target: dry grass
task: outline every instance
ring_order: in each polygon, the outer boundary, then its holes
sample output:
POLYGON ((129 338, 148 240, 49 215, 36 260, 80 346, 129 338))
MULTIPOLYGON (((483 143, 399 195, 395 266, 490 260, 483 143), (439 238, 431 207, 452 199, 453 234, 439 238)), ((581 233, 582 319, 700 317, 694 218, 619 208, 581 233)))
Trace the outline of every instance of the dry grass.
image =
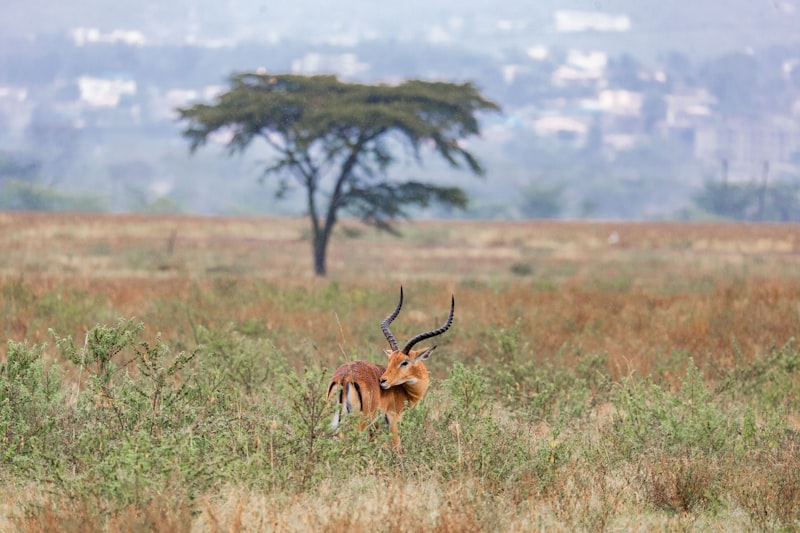
MULTIPOLYGON (((792 225, 771 225, 656 223, 415 221, 399 226, 406 238, 398 239, 344 220, 331 246, 329 270, 333 279, 354 281, 366 278, 376 281, 422 279, 446 283, 474 280, 506 281, 514 278, 513 265, 528 265, 534 278, 557 282, 602 278, 608 280, 634 273, 633 285, 670 284, 665 271, 674 276, 673 287, 723 273, 765 277, 799 277, 793 267, 800 244, 800 229, 792 225)), ((29 276, 53 278, 204 278, 220 274, 309 283, 312 279, 308 221, 303 218, 263 218, 5 213, 0 214, 0 245, 4 251, 0 266, 2 276, 12 276, 22 272, 29 276)))
MULTIPOLYGON (((191 301, 197 294, 226 283, 241 286, 261 280, 314 291, 333 281, 385 294, 384 310, 401 282, 411 289, 405 324, 411 329, 431 324, 450 292, 458 292, 458 323, 502 328, 520 321, 521 333, 544 361, 558 356, 569 366, 575 345, 585 353, 607 353, 613 376, 651 372, 675 349, 693 353, 702 368, 728 369, 739 357, 750 358, 772 344, 781 344, 798 332, 800 291, 800 227, 791 225, 553 222, 411 222, 403 225, 404 240, 380 234, 346 221, 341 226, 362 232, 356 238, 337 235, 330 250, 330 281, 312 277, 305 219, 0 214, 0 281, 22 277, 38 293, 74 291, 109 307, 111 315, 141 316, 156 301, 191 301)), ((266 299, 218 309, 227 320, 265 319, 267 328, 314 328, 314 344, 332 347, 360 339, 362 324, 375 319, 375 307, 347 310, 351 323, 338 323, 329 311, 288 310, 266 299)), ((463 360, 486 359, 487 339, 464 326, 454 330, 454 349, 463 360)), ((32 317, 13 315, 0 325, 11 339, 47 340, 47 324, 37 325, 32 317)), ((158 328, 166 336, 175 336, 188 327, 181 316, 159 321, 158 328)), ((76 337, 92 324, 76 324, 76 337)))
MULTIPOLYGON (((451 291, 456 294, 456 324, 430 366, 435 379, 443 379, 453 364, 517 365, 516 353, 531 354, 534 364, 575 369, 585 354, 603 354, 611 381, 634 375, 655 375, 668 386, 678 387, 686 354, 691 355, 711 387, 730 370, 785 343, 800 331, 800 227, 792 225, 558 222, 410 222, 402 225, 403 240, 377 233, 349 221, 343 222, 330 250, 330 279, 313 278, 305 219, 12 214, 0 213, 0 330, 10 339, 52 343, 48 328, 80 338, 93 323, 134 315, 178 347, 192 346, 194 326, 250 325, 260 338, 268 338, 297 365, 312 359, 332 368, 347 357, 374 358, 382 339, 376 324, 394 304, 398 284, 407 287, 406 309, 394 332, 399 338, 442 321, 451 291), (330 292, 329 305, 303 305, 302 298, 330 292)), ((457 483, 425 474, 403 477, 360 475, 341 485, 327 479, 311 490, 292 492, 225 486, 190 502, 180 495, 154 494, 145 505, 116 507, 102 500, 74 501, 47 494, 41 486, 21 494, 15 486, 0 490, 0 531, 351 531, 606 530, 769 529, 797 521, 798 478, 784 473, 800 470, 797 447, 759 457, 702 459, 655 450, 612 471, 577 457, 556 469, 545 491, 537 479, 520 480, 531 490, 507 495, 476 477, 462 476, 457 483), (711 501, 708 494, 726 493, 731 501, 711 501)), ((586 441, 597 441, 615 418, 615 407, 607 402, 591 406, 584 424, 562 440, 584 432, 586 441)), ((530 449, 555 438, 543 421, 529 428, 530 449)), ((514 424, 514 414, 497 405, 495 416, 504 424, 514 424)), ((787 412, 789 424, 800 430, 797 413, 787 412)))
MULTIPOLYGON (((233 533, 259 531, 302 532, 309 531, 332 532, 346 531, 406 532, 427 531, 447 533, 485 531, 523 532, 541 530, 557 532, 655 530, 664 531, 711 530, 742 531, 775 527, 769 520, 753 523, 739 507, 712 516, 684 509, 675 488, 667 489, 673 501, 652 506, 649 492, 638 492, 624 483, 626 473, 583 475, 575 473, 562 479, 558 494, 538 496, 513 504, 500 496, 481 494, 479 482, 444 483, 439 480, 412 481, 362 476, 338 486, 324 484, 311 491, 296 495, 269 493, 238 487, 228 487, 195 503, 152 500, 146 505, 109 509, 106 503, 93 500, 76 501, 46 499, 44 505, 5 523, 8 530, 30 533, 54 531, 129 532, 158 531, 168 533, 196 532, 211 533, 233 533), (664 504, 671 512, 662 512, 664 504)), ((741 490, 751 499, 743 502, 768 516, 771 495, 749 485, 741 490)))

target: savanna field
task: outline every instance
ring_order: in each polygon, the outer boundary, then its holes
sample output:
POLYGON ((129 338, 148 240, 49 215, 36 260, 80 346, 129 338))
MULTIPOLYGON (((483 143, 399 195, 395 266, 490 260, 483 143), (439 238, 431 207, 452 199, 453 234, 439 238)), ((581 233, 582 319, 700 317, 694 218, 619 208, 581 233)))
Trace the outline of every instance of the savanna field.
POLYGON ((7 341, 0 348, 0 531, 358 531, 794 531, 800 529, 800 341, 800 226, 703 223, 516 222, 417 221, 401 224, 402 238, 377 233, 352 221, 340 222, 330 248, 327 279, 314 278, 306 219, 179 217, 0 213, 0 330, 7 341), (402 416, 402 453, 395 452, 383 426, 360 432, 353 416, 339 439, 328 434, 333 407, 324 400, 327 383, 336 367, 355 358, 384 363, 387 344, 378 324, 394 309, 401 284, 407 299, 391 329, 400 341, 442 324, 455 294, 455 321, 428 362, 432 382, 425 400, 402 416))

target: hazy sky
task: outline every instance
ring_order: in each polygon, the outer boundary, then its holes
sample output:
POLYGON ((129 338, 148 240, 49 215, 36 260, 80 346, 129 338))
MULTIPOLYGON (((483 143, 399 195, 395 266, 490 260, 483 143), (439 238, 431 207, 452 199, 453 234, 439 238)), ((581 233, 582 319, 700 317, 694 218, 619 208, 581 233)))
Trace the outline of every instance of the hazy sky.
MULTIPOLYGON (((0 35, 23 36, 46 33, 63 34, 75 27, 95 27, 107 32, 116 29, 141 30, 149 40, 181 42, 191 39, 227 41, 293 39, 348 46, 365 39, 406 40, 428 40, 472 48, 518 45, 571 43, 570 36, 559 31, 556 12, 574 10, 627 16, 631 26, 623 33, 634 51, 643 44, 673 48, 685 46, 700 54, 722 49, 797 41, 800 24, 800 0, 671 0, 667 2, 650 0, 512 0, 494 3, 478 0, 410 0, 378 3, 367 0, 340 0, 334 3, 320 0, 279 1, 269 0, 115 0, 86 0, 66 2, 59 0, 5 0, 0 7, 0 35)), ((593 37, 613 40, 622 36, 617 32, 605 32, 593 37)))

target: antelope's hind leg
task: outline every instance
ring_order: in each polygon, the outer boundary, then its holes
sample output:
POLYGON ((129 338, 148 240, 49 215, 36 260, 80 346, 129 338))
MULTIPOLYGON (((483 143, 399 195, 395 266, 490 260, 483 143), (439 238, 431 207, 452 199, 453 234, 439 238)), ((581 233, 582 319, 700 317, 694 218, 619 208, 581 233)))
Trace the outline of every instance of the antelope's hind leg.
MULTIPOLYGON (((342 438, 343 434, 340 427, 348 415, 354 412, 361 412, 362 405, 360 388, 356 382, 347 381, 339 386, 337 402, 330 428, 333 434, 342 438)), ((329 388, 329 397, 333 389, 329 388)))
POLYGON ((333 435, 337 435, 339 432, 339 426, 345 414, 345 406, 343 402, 343 394, 344 388, 340 385, 332 381, 329 387, 327 397, 329 401, 334 392, 334 388, 338 388, 333 417, 330 424, 329 429, 333 435))

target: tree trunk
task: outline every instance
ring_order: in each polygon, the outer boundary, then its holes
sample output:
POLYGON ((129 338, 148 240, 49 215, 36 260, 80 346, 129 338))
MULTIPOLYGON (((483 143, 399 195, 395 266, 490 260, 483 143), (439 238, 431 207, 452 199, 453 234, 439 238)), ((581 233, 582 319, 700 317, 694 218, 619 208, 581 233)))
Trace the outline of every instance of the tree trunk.
POLYGON ((315 226, 312 238, 314 268, 314 272, 316 276, 324 277, 327 272, 327 250, 331 229, 327 225, 322 228, 315 226))

